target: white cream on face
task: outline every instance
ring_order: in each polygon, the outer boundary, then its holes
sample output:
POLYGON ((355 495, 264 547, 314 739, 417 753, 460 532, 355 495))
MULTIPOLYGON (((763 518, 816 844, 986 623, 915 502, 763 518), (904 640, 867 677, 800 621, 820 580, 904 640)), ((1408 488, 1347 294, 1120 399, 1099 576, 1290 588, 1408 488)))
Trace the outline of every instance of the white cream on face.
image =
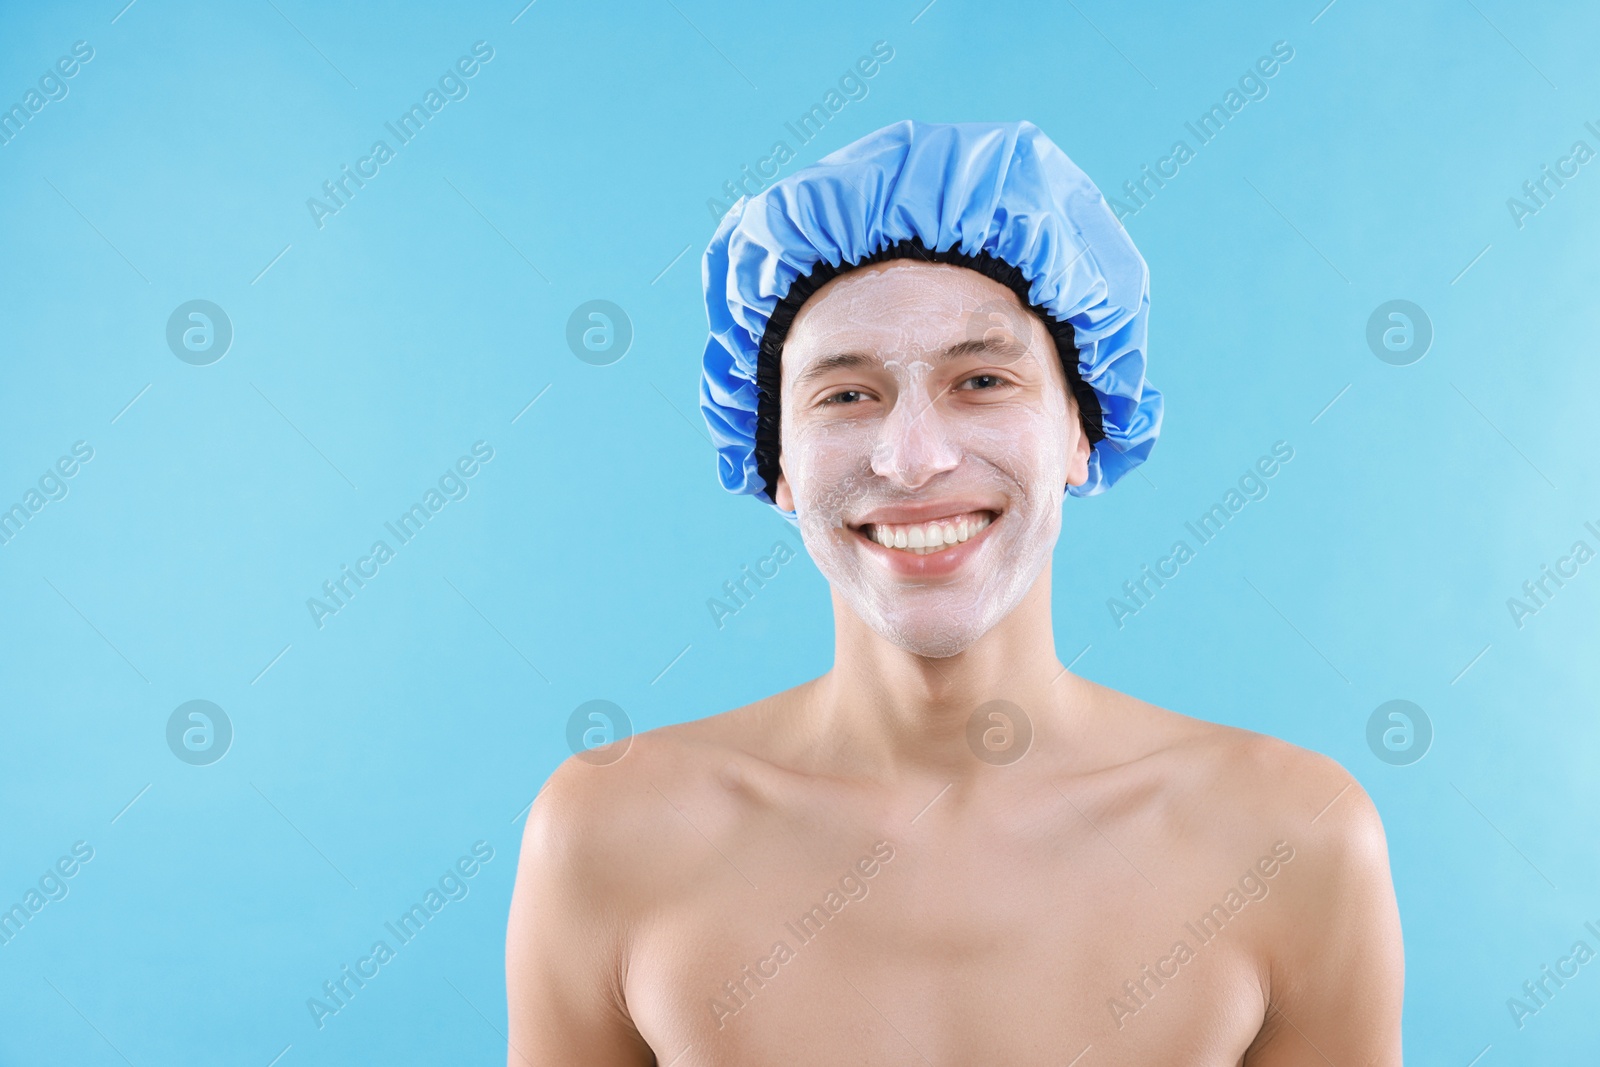
POLYGON ((1044 325, 1004 286, 965 267, 900 260, 851 271, 827 283, 802 308, 784 344, 780 460, 807 550, 832 586, 871 629, 899 648, 940 659, 967 649, 1016 607, 1042 571, 1059 537, 1064 490, 1082 432, 1068 397, 1055 346, 1044 325), (852 526, 875 508, 957 498, 982 500, 1002 515, 963 566, 948 576, 910 579, 888 568, 852 526), (861 366, 837 368, 801 386, 799 377, 818 361, 843 352, 867 357, 861 366), (984 336, 994 349, 943 361, 947 347, 984 336))

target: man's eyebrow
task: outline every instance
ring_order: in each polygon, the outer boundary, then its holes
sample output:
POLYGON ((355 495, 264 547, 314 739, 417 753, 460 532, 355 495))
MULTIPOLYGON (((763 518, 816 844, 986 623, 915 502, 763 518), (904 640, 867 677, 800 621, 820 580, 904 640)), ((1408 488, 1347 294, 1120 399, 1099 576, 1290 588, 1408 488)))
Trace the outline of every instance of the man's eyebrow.
MULTIPOLYGON (((849 351, 827 355, 816 360, 803 371, 796 380, 794 387, 800 388, 838 369, 856 368, 874 365, 878 362, 876 358, 864 352, 849 351)), ((935 364, 967 356, 1000 351, 1015 345, 1002 341, 992 342, 986 337, 964 339, 949 346, 932 357, 935 364)))

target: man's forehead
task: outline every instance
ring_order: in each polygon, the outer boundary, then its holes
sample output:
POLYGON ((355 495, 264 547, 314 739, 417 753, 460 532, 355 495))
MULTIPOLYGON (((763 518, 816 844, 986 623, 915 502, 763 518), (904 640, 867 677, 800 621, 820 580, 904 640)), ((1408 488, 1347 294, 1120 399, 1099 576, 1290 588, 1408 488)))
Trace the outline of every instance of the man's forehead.
POLYGON ((1048 335, 1043 323, 1026 309, 1010 289, 975 271, 958 265, 899 260, 856 268, 831 280, 801 306, 784 344, 784 371, 800 385, 839 368, 858 368, 916 351, 927 362, 938 363, 973 354, 1013 360, 1048 335))
POLYGON ((1008 299, 1016 305, 1015 295, 1005 287, 974 270, 959 265, 902 259, 854 268, 829 280, 799 309, 790 333, 820 332, 843 325, 883 322, 886 317, 926 317, 957 320, 982 303, 1008 299))

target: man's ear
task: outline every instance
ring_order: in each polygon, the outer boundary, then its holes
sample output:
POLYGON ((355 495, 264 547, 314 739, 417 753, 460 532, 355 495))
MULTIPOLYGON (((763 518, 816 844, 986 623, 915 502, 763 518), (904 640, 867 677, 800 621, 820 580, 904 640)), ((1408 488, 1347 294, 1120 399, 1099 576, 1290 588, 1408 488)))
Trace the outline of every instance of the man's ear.
MULTIPOLYGON (((780 472, 772 495, 779 508, 785 511, 794 511, 793 498, 786 477, 782 472, 780 460, 780 472)), ((1087 476, 1085 472, 1085 481, 1087 476)))
POLYGON ((1066 458, 1067 484, 1074 485, 1082 485, 1088 481, 1088 459, 1092 449, 1087 432, 1083 426, 1075 398, 1069 404, 1073 426, 1076 431, 1070 444, 1066 458))
POLYGON ((1088 481, 1088 459, 1092 449, 1087 434, 1080 428, 1068 458, 1067 483, 1073 485, 1082 485, 1088 481))

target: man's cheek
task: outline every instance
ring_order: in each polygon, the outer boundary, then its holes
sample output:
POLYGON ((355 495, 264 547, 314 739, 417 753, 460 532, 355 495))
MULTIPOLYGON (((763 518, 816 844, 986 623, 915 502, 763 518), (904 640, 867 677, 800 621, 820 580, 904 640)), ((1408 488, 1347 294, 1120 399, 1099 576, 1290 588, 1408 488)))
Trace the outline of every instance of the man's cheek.
POLYGON ((835 426, 822 428, 815 432, 797 436, 786 455, 786 472, 797 497, 822 503, 842 497, 858 478, 860 470, 868 469, 874 444, 869 435, 857 428, 849 429, 835 426))
POLYGON ((1067 464, 1065 431, 1046 413, 1013 408, 1007 411, 997 411, 968 427, 962 442, 964 451, 1009 475, 1011 479, 1024 486, 1053 483, 1059 474, 1063 480, 1067 464))

